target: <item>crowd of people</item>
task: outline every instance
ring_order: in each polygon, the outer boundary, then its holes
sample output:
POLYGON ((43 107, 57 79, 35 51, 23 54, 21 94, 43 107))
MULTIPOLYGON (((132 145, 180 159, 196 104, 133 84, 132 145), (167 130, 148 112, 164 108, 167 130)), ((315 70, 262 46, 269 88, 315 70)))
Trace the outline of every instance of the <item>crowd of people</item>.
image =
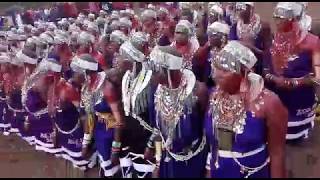
POLYGON ((148 177, 175 178, 184 177, 233 177, 237 178, 260 177, 286 177, 285 154, 286 143, 300 143, 306 139, 314 125, 316 102, 315 86, 320 83, 319 38, 309 32, 311 27, 311 17, 307 15, 307 3, 299 2, 278 2, 272 13, 277 28, 273 33, 268 22, 264 22, 255 10, 253 2, 210 3, 198 2, 163 2, 149 5, 138 15, 131 9, 85 13, 81 12, 74 18, 63 18, 57 22, 41 20, 0 32, 0 129, 3 135, 18 135, 37 150, 46 152, 70 161, 74 167, 85 171, 95 166, 100 166, 99 177, 143 178, 148 177))

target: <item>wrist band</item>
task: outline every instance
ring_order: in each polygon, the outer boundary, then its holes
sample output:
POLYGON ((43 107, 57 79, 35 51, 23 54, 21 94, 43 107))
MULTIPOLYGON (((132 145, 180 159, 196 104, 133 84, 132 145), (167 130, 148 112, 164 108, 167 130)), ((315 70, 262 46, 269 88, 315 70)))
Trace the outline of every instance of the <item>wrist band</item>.
POLYGON ((112 143, 112 147, 116 148, 120 148, 121 146, 121 142, 113 141, 112 143))
POLYGON ((154 143, 150 141, 148 141, 147 146, 148 147, 153 149, 154 147, 152 144, 154 143))
POLYGON ((293 83, 295 87, 299 86, 299 81, 298 80, 294 80, 293 83))
POLYGON ((88 146, 90 143, 90 141, 84 140, 83 139, 82 146, 88 146))
POLYGON ((92 136, 90 135, 92 134, 89 134, 85 133, 83 138, 84 142, 86 140, 87 141, 91 141, 92 136))

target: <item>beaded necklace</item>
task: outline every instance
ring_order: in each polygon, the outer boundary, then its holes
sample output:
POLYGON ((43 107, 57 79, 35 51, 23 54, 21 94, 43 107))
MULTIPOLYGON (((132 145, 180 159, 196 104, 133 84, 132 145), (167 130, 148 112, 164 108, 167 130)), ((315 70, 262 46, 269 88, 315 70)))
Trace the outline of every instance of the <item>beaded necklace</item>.
POLYGON ((237 34, 239 38, 239 39, 243 39, 246 36, 253 37, 251 38, 256 39, 258 34, 259 33, 261 29, 261 25, 260 16, 256 14, 254 14, 251 18, 249 24, 244 24, 243 20, 240 18, 238 19, 237 24, 236 31, 237 29, 237 34))

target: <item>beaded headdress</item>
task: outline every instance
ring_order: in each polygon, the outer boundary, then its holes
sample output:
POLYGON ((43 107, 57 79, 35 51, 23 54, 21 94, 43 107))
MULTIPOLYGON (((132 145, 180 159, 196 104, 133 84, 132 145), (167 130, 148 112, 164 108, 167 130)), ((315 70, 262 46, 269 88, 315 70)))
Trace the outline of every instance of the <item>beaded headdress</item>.
POLYGON ((164 14, 169 14, 169 12, 167 8, 161 7, 159 8, 159 12, 166 13, 164 14))
POLYGON ((254 54, 251 50, 240 43, 241 42, 235 41, 229 41, 224 47, 217 55, 215 59, 214 64, 215 65, 229 71, 236 73, 241 73, 241 66, 243 66, 249 69, 252 69, 257 61, 257 59, 254 54))
POLYGON ((236 9, 239 10, 246 10, 246 5, 253 7, 254 6, 254 2, 236 2, 236 9))
POLYGON ((192 34, 192 25, 189 21, 185 20, 180 20, 176 26, 175 31, 176 32, 178 32, 186 34, 189 36, 193 35, 192 34))
POLYGON ((157 17, 156 11, 155 11, 151 9, 147 9, 143 11, 141 15, 141 18, 142 22, 143 22, 149 19, 156 19, 157 17))
POLYGON ((80 56, 76 56, 73 58, 71 63, 70 66, 73 71, 80 72, 84 72, 86 70, 97 71, 98 69, 98 64, 95 60, 91 60, 94 58, 89 54, 84 54, 80 56))
POLYGON ((229 35, 230 30, 230 26, 229 28, 228 24, 220 22, 215 22, 213 23, 208 27, 207 34, 212 34, 221 33, 225 35, 229 35))
POLYGON ((37 67, 37 70, 41 72, 46 72, 50 71, 55 72, 61 72, 62 68, 61 64, 55 59, 53 58, 46 58, 42 60, 37 67))
POLYGON ((16 54, 16 58, 22 62, 25 63, 34 65, 38 63, 38 62, 37 58, 33 58, 29 56, 24 53, 23 54, 23 50, 21 50, 16 54))
POLYGON ((54 41, 55 44, 61 44, 68 43, 68 36, 65 32, 61 31, 59 31, 59 32, 55 34, 54 41))
POLYGON ((39 41, 44 44, 53 44, 54 42, 54 38, 47 33, 42 33, 39 37, 39 41))
POLYGON ((285 19, 294 19, 301 16, 302 14, 302 10, 303 10, 302 6, 294 2, 279 2, 275 8, 273 13, 273 17, 275 17, 285 19))
POLYGON ((79 35, 78 37, 78 41, 77 39, 78 44, 82 45, 86 45, 91 43, 93 44, 95 40, 95 37, 91 34, 87 33, 89 32, 82 31, 79 35))
POLYGON ((210 15, 217 15, 215 14, 222 16, 223 16, 223 9, 218 5, 214 5, 210 7, 209 12, 210 15))
POLYGON ((119 30, 117 30, 113 31, 110 35, 110 41, 114 42, 118 42, 116 43, 121 44, 127 40, 128 38, 123 32, 119 30))
POLYGON ((124 26, 128 28, 131 28, 132 27, 132 23, 128 18, 124 17, 123 17, 119 19, 120 26, 124 26))
POLYGON ((142 62, 146 60, 145 55, 139 50, 135 47, 135 43, 136 45, 140 45, 148 42, 147 35, 142 32, 137 32, 133 34, 130 40, 122 44, 119 50, 120 55, 124 57, 129 60, 137 61, 138 62, 142 62))
POLYGON ((10 63, 10 58, 7 53, 0 53, 0 64, 9 63, 10 63))
POLYGON ((163 47, 156 46, 152 51, 150 54, 150 61, 152 61, 155 65, 160 66, 169 70, 178 70, 182 69, 183 65, 183 57, 176 56, 170 53, 166 52, 161 48, 163 47))
POLYGON ((182 9, 191 9, 191 4, 192 6, 191 2, 179 2, 179 8, 182 9))

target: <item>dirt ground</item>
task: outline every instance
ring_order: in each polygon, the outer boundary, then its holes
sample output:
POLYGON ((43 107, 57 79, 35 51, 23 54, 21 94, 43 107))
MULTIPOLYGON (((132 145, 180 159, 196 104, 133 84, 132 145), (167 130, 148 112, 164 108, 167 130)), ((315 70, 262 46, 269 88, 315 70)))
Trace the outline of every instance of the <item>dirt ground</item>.
MULTIPOLYGON (((51 178, 74 177, 98 177, 98 168, 91 169, 87 172, 83 172, 73 168, 71 164, 65 160, 54 157, 52 155, 37 151, 18 137, 14 136, 7 136, 0 135, 0 178, 20 178, 27 177, 38 178, 42 177, 51 178)), ((295 178, 313 178, 320 177, 320 163, 319 159, 320 155, 320 140, 319 136, 320 132, 320 122, 317 122, 313 131, 308 140, 297 146, 287 145, 287 153, 286 162, 288 170, 288 177, 295 178)))

